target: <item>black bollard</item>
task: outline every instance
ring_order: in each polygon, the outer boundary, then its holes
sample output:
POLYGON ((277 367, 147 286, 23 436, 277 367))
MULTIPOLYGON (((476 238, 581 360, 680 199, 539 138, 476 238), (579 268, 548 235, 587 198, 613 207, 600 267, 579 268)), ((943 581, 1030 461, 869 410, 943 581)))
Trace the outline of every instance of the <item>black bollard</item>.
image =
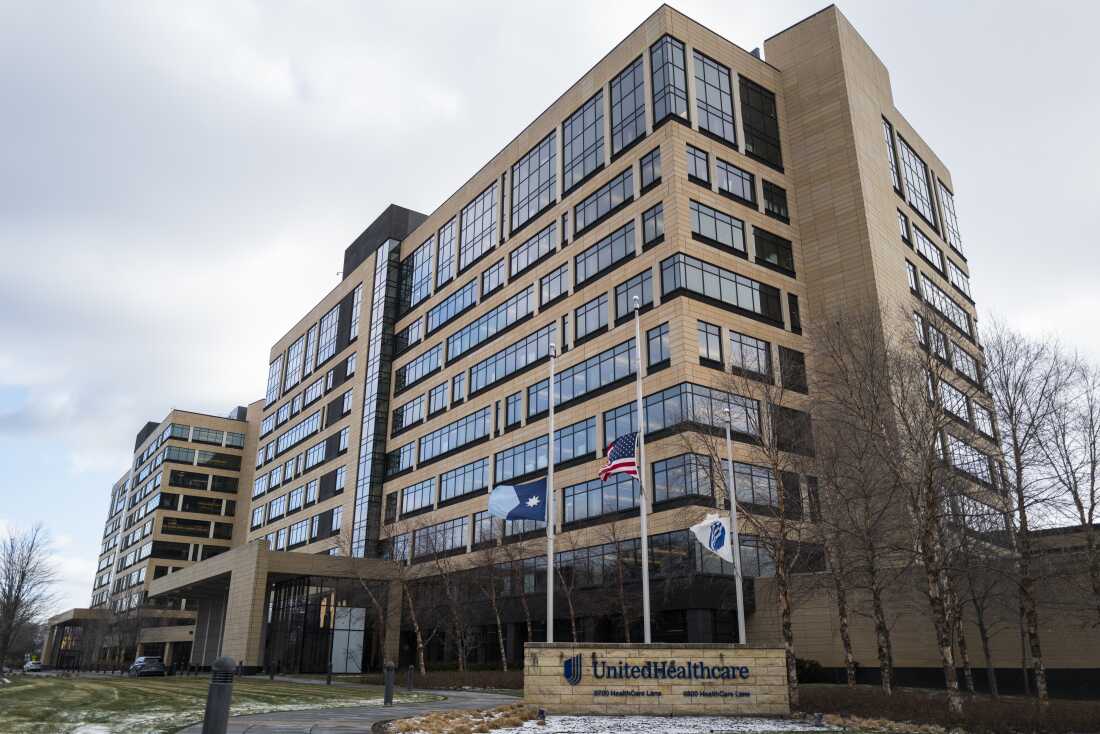
POLYGON ((384 666, 384 706, 391 706, 393 702, 393 698, 395 674, 395 666, 393 662, 387 661, 384 666))
POLYGON ((406 687, 408 691, 412 691, 413 687, 414 675, 414 666, 410 664, 407 670, 406 683, 406 687))
POLYGON ((224 656, 216 659, 212 666, 212 671, 203 723, 202 734, 225 734, 227 729, 233 682, 234 660, 230 657, 224 656))
POLYGON ((236 676, 239 677, 242 675, 242 662, 238 662, 237 664, 236 671, 236 676))
POLYGON ((326 685, 331 685, 332 681, 332 671, 331 656, 326 667, 326 685))

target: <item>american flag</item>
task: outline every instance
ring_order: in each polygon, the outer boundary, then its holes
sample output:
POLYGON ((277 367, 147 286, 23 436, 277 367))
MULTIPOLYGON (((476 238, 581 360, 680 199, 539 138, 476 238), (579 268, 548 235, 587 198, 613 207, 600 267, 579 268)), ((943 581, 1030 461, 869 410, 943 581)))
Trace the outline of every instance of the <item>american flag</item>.
POLYGON ((599 475, 600 481, 606 481, 612 474, 625 473, 637 478, 639 474, 635 455, 637 432, 629 432, 617 438, 608 446, 606 451, 607 461, 601 470, 599 475))

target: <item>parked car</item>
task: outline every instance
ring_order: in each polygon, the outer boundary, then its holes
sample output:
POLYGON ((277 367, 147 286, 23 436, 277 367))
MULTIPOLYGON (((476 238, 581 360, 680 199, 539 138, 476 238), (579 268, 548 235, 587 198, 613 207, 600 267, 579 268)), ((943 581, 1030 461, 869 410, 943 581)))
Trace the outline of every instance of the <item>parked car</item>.
POLYGON ((158 675, 163 676, 167 674, 166 669, 161 658, 154 656, 141 656, 136 658, 134 663, 129 667, 128 674, 132 676, 158 675))
POLYGON ((32 660, 25 663, 23 667, 23 672, 27 673, 34 672, 41 672, 43 669, 41 662, 32 660))

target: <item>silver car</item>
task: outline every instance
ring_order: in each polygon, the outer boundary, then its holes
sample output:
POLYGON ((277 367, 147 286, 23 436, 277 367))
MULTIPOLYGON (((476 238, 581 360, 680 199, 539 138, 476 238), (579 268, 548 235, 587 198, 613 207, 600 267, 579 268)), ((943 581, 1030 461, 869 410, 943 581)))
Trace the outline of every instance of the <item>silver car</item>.
POLYGON ((158 675, 162 676, 166 675, 166 669, 160 656, 141 656, 136 658, 134 663, 129 667, 128 674, 132 676, 158 675))
POLYGON ((43 669, 41 662, 32 660, 25 663, 23 667, 23 672, 26 673, 37 672, 41 672, 43 669))

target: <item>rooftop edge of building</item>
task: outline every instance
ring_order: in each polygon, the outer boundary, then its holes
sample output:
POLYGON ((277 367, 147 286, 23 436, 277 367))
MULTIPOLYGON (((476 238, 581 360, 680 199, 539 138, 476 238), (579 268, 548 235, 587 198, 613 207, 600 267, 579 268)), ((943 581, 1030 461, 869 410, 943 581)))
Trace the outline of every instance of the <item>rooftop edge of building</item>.
POLYGON ((342 274, 342 278, 346 278, 376 250, 384 242, 389 239, 402 240, 427 219, 428 215, 391 203, 382 212, 345 250, 342 274))

